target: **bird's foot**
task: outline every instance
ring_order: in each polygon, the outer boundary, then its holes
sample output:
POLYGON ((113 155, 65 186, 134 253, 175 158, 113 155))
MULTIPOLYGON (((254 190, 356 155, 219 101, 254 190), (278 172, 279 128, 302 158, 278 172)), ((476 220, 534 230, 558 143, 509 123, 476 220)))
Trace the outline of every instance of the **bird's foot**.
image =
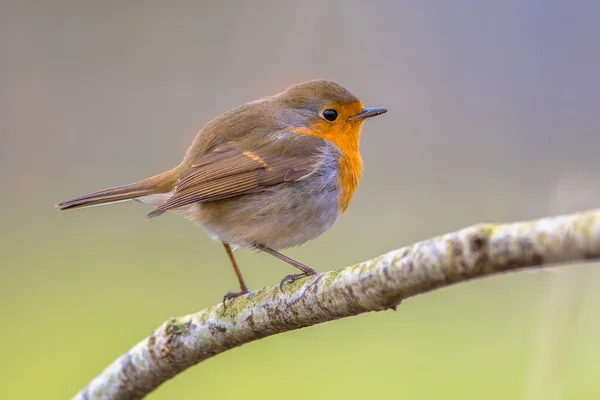
POLYGON ((284 277, 281 281, 279 286, 281 291, 283 291, 283 287, 284 283, 291 283, 297 280, 301 279, 305 277, 312 276, 317 274, 317 272, 313 270, 309 270, 311 271, 308 271, 296 274, 291 274, 284 277))
POLYGON ((251 292, 248 290, 244 291, 234 292, 227 292, 223 297, 223 303, 224 307, 226 306, 226 302, 227 300, 231 300, 249 293, 251 292))

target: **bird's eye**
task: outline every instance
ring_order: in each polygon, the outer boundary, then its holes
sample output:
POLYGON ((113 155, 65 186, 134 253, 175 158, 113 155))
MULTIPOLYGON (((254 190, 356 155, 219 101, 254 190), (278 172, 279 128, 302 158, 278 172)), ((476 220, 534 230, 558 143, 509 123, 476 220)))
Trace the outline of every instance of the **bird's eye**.
POLYGON ((338 116, 338 114, 336 110, 330 109, 325 109, 322 114, 325 119, 332 122, 336 120, 338 116))

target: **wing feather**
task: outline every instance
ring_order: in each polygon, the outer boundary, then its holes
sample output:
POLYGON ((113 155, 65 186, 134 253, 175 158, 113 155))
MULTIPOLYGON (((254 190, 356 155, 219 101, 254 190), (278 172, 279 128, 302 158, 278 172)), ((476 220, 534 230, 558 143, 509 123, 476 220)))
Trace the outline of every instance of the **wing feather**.
POLYGON ((202 157, 193 164, 181 177, 172 196, 154 211, 148 214, 148 218, 160 215, 166 211, 199 202, 220 200, 245 194, 258 192, 270 186, 286 182, 292 182, 302 179, 316 171, 321 163, 319 157, 315 154, 296 156, 269 155, 266 150, 253 152, 239 150, 233 145, 225 145, 217 148, 212 152, 202 157))

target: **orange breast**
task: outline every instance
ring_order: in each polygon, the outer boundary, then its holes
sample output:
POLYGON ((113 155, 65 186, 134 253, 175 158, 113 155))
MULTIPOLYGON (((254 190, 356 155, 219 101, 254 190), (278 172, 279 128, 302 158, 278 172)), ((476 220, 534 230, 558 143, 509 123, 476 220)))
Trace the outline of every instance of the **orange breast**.
POLYGON ((340 157, 339 161, 340 165, 340 174, 338 182, 338 185, 341 190, 340 195, 340 212, 343 213, 347 208, 355 191, 359 184, 362 173, 363 162, 358 151, 357 152, 340 157))
POLYGON ((360 181, 362 174, 363 164, 359 149, 359 145, 361 125, 361 121, 351 122, 334 125, 330 124, 325 121, 321 121, 312 126, 311 129, 292 129, 297 133, 313 135, 321 137, 332 142, 338 146, 342 153, 339 159, 339 175, 338 186, 340 190, 339 206, 341 213, 345 212, 360 181))

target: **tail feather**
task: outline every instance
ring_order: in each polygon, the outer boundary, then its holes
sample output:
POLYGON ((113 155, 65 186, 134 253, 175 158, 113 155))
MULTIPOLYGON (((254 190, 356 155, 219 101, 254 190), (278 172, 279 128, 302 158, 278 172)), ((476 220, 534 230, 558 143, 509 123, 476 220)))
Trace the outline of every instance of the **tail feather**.
POLYGON ((115 187, 94 192, 73 198, 56 204, 58 210, 65 210, 81 208, 126 201, 158 193, 165 193, 170 191, 173 185, 173 181, 171 174, 165 173, 136 183, 115 187))
POLYGON ((55 207, 59 210, 64 210, 88 207, 124 201, 151 194, 154 192, 150 189, 144 189, 136 187, 136 184, 132 184, 106 189, 76 197, 63 202, 58 203, 55 207))

